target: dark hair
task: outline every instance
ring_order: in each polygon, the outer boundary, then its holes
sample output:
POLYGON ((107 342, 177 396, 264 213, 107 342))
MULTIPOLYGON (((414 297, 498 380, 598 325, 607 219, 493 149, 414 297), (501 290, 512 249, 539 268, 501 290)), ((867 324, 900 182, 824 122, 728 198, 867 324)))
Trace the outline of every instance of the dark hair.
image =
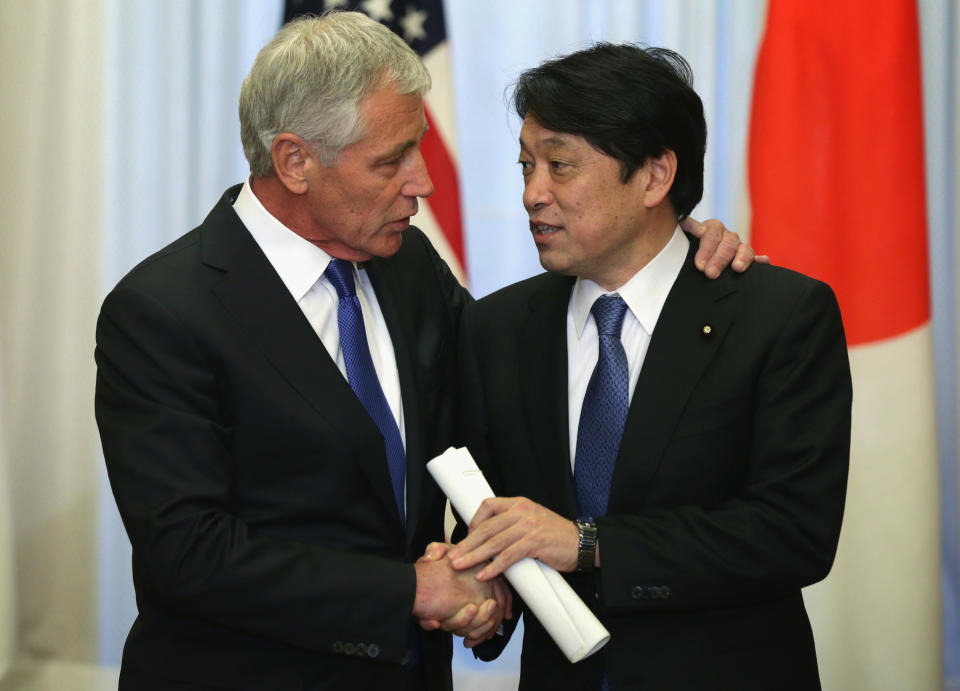
POLYGON ((513 89, 513 105, 521 119, 529 115, 547 129, 584 137, 591 145, 621 162, 621 181, 626 182, 648 159, 660 156, 668 149, 676 154, 678 165, 669 198, 679 218, 687 216, 701 199, 703 191, 703 165, 706 142, 706 127, 701 100, 692 89, 693 77, 688 63, 678 54, 667 49, 600 42, 589 48, 544 63, 521 74, 513 89))

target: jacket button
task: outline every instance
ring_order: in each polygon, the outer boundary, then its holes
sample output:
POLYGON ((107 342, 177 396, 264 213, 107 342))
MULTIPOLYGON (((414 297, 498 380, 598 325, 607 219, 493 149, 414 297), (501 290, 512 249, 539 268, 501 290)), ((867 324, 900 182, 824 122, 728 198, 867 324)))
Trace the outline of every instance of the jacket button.
POLYGON ((366 644, 361 642, 356 644, 356 654, 359 656, 363 656, 367 654, 367 648, 366 644))
POLYGON ((376 658, 380 652, 380 647, 376 644, 371 643, 367 647, 367 655, 372 658, 376 658))
POLYGON ((335 641, 333 645, 333 649, 335 653, 340 653, 344 652, 344 646, 343 642, 339 641, 335 641))
POLYGON ((645 586, 637 585, 631 589, 631 595, 633 599, 648 599, 647 589, 645 586))
POLYGON ((665 600, 666 599, 671 597, 671 590, 669 586, 664 585, 663 587, 662 585, 662 596, 665 600))

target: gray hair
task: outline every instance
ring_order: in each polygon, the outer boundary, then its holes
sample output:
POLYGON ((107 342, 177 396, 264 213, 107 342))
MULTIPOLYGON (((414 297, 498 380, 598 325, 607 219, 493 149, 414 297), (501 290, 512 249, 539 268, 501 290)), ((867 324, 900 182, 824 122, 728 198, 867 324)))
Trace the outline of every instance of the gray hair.
POLYGON ((401 94, 424 94, 431 86, 430 76, 420 59, 404 41, 385 26, 358 12, 334 12, 302 17, 287 23, 259 53, 250 72, 243 81, 239 102, 242 145, 253 175, 261 177, 272 173, 271 145, 278 134, 288 132, 298 135, 317 151, 324 166, 335 166, 340 150, 364 137, 365 125, 359 112, 359 103, 366 94, 385 86, 391 86, 401 94))

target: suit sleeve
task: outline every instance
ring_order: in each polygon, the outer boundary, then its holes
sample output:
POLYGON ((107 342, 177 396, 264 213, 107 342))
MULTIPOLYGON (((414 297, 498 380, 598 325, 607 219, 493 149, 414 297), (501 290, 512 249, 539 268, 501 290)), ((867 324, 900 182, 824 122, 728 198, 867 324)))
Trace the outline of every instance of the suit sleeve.
POLYGON ((235 470, 231 453, 231 419, 214 363, 208 362, 187 326, 155 298, 131 287, 119 287, 106 298, 97 326, 97 360, 96 414, 111 484, 133 548, 134 573, 141 610, 155 607, 197 620, 326 653, 343 653, 342 641, 363 641, 379 645, 379 660, 400 662, 406 647, 415 590, 414 567, 390 558, 329 548, 257 532, 236 514, 231 494, 235 470))
MULTIPOLYGON (((732 606, 754 602, 791 592, 826 577, 834 558, 844 506, 849 453, 852 393, 847 352, 839 309, 831 290, 825 284, 806 280, 793 303, 775 318, 778 331, 758 370, 752 419, 744 423, 741 433, 749 438, 741 489, 713 505, 690 504, 632 514, 613 515, 598 519, 601 565, 597 591, 604 606, 627 611, 664 610, 732 606)), ((717 449, 703 448, 702 463, 712 463, 717 449)))

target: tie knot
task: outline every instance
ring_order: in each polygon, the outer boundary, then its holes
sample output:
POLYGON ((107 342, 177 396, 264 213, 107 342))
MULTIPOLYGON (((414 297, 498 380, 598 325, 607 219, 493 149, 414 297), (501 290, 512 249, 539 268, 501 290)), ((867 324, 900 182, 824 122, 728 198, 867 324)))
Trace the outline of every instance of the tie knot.
POLYGON ((324 273, 328 279, 334 286, 339 298, 351 297, 356 294, 352 263, 342 259, 332 258, 324 273))
POLYGON ((597 325, 598 333, 602 336, 614 336, 619 337, 627 306, 621 296, 617 294, 600 296, 594 303, 591 310, 597 325))

